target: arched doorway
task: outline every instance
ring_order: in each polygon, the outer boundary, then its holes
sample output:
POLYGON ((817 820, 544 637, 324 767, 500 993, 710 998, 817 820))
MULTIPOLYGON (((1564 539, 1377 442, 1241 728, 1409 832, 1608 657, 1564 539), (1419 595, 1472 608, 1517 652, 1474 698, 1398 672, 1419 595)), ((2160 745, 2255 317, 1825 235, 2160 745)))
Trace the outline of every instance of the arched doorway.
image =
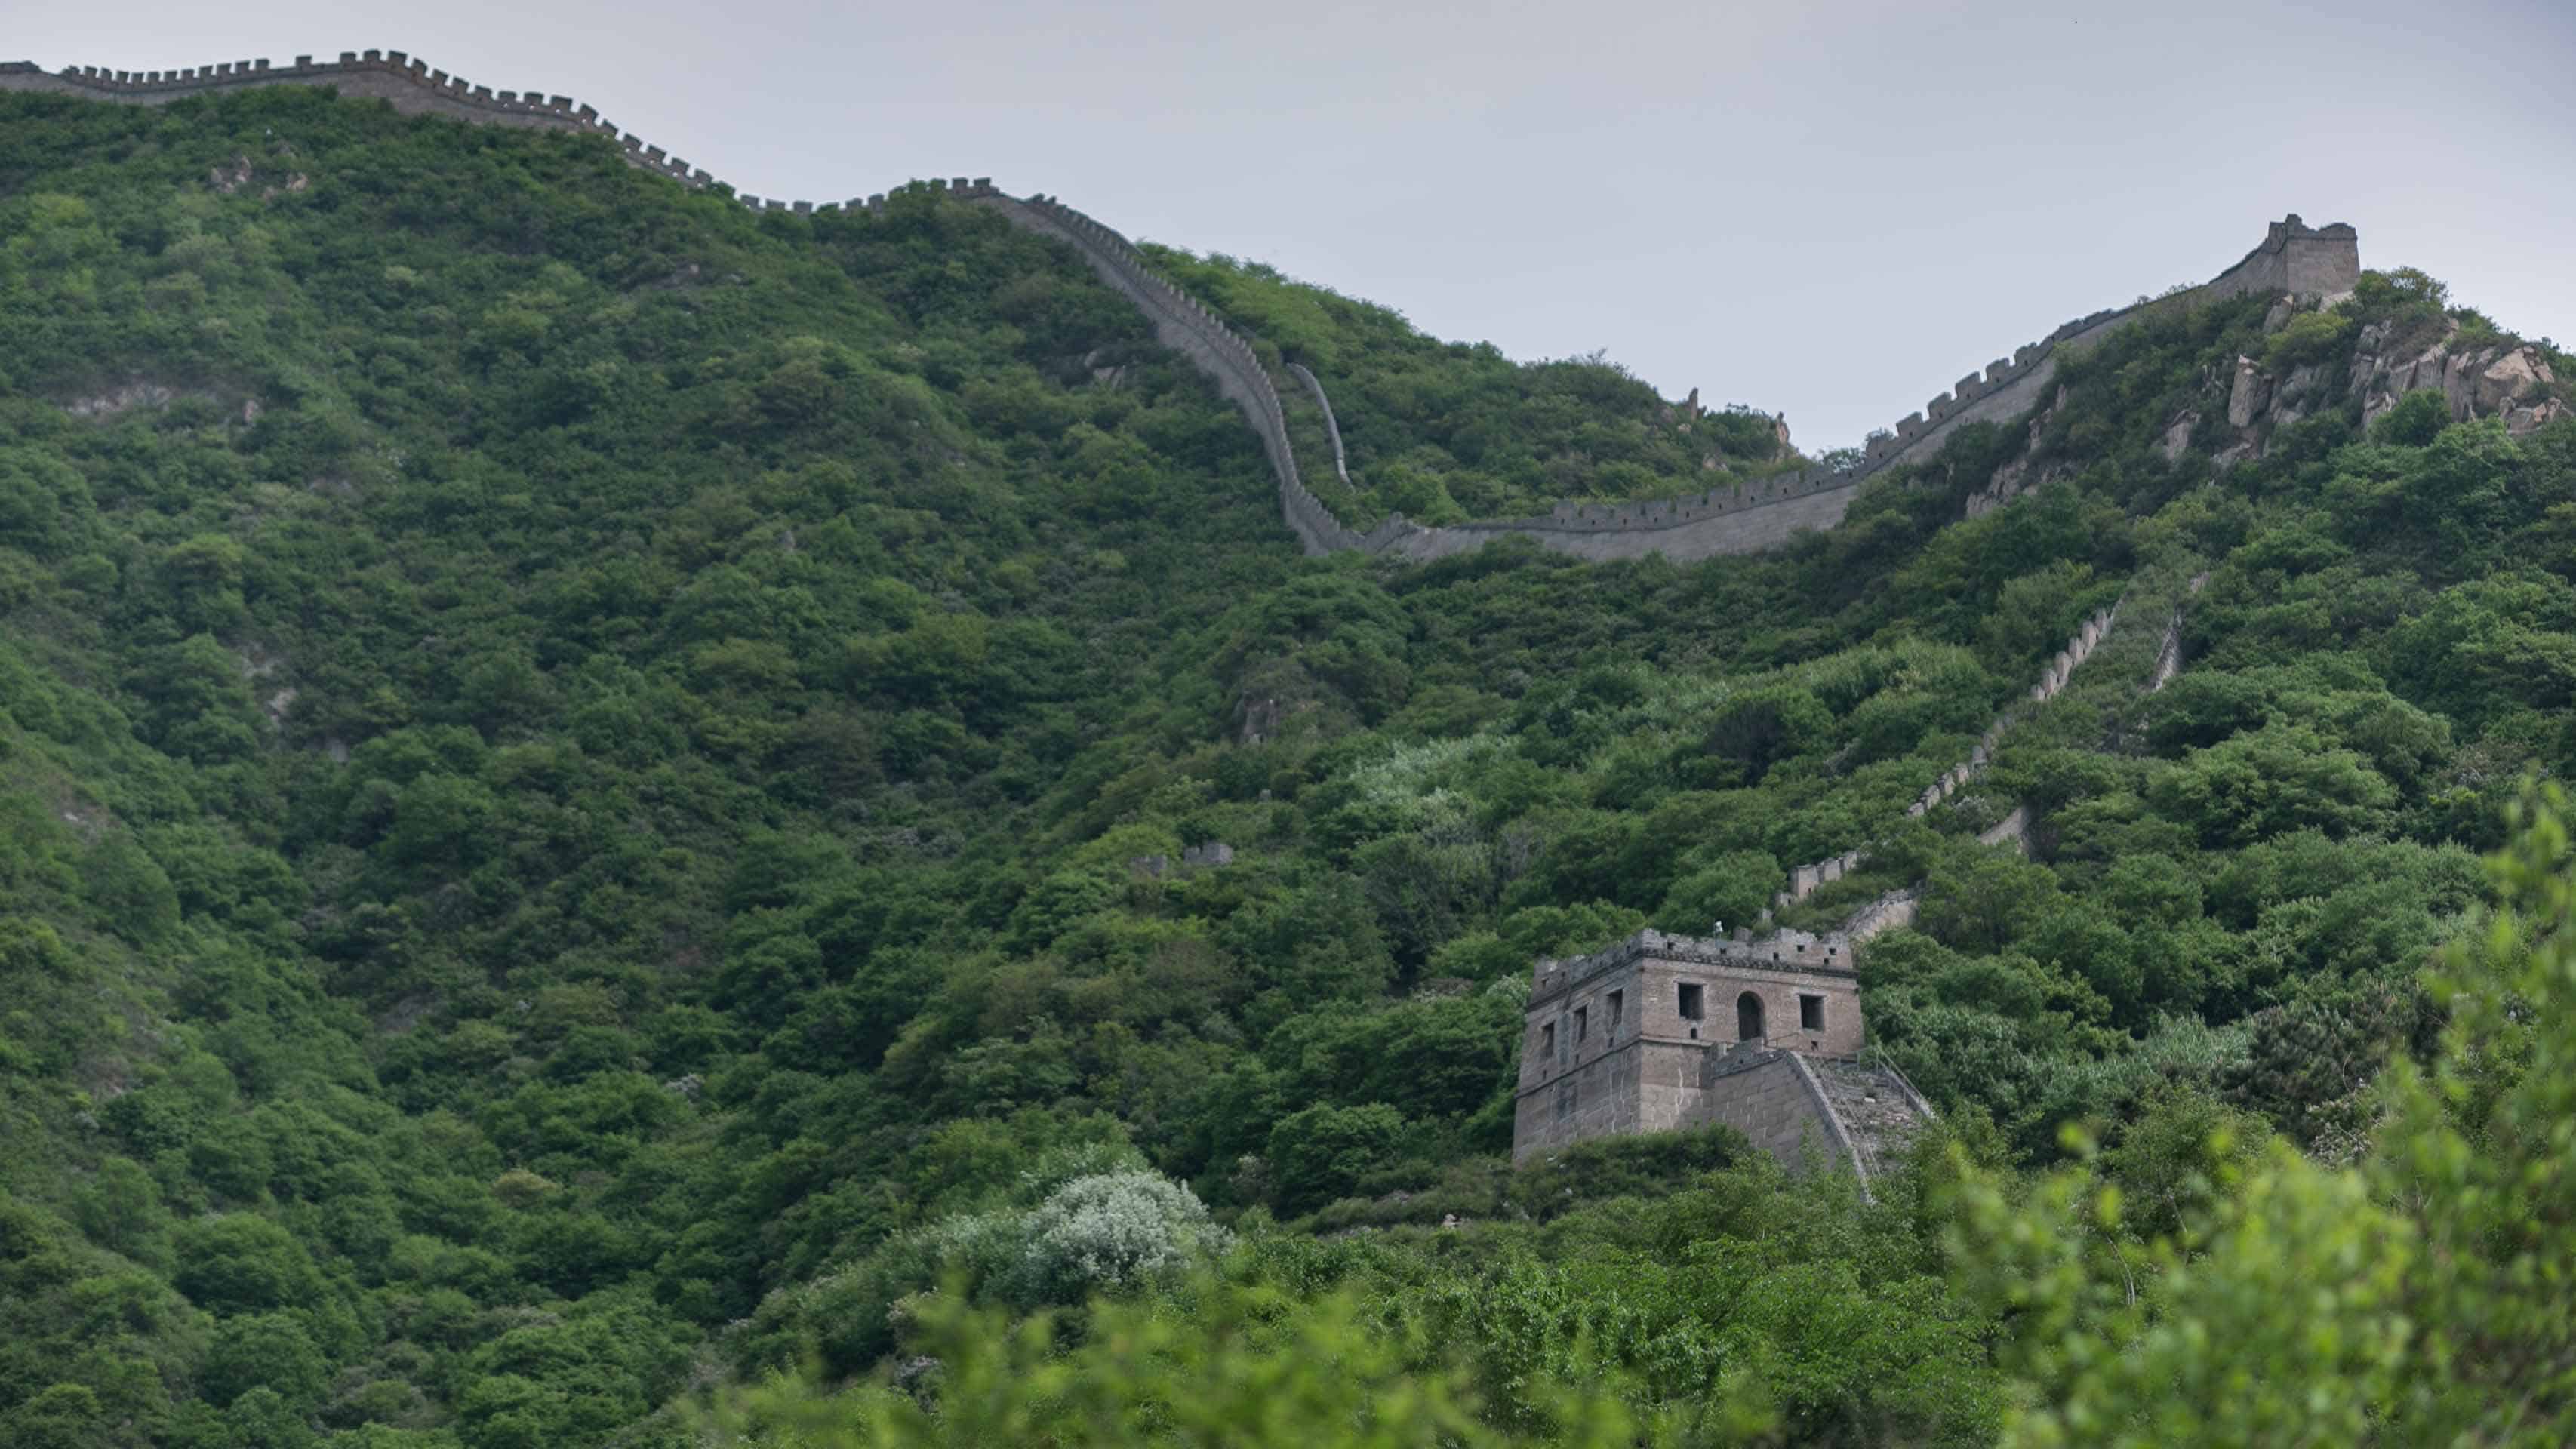
POLYGON ((1761 999, 1755 992, 1747 991, 1739 996, 1737 1007, 1739 1041, 1760 1041, 1765 1037, 1763 1004, 1761 999))

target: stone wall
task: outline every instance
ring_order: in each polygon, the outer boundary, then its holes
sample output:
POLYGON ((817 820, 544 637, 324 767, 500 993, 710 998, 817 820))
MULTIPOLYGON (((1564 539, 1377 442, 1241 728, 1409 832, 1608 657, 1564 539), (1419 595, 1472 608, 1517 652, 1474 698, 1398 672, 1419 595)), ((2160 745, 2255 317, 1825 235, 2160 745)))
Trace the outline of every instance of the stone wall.
POLYGON ((2356 229, 2341 222, 2310 229, 2295 212, 2269 226, 2265 241, 2235 265, 2196 291, 2212 301, 2250 293, 2283 294, 2312 298, 2335 297, 2354 290, 2360 274, 2356 229))
POLYGON ((1846 1129, 1831 1108, 1811 1066, 1795 1052, 1769 1051, 1709 1060, 1702 1087, 1699 1120, 1735 1127, 1757 1148, 1792 1166, 1802 1163, 1808 1150, 1816 1151, 1830 1165, 1856 1167, 1859 1161, 1846 1129))
MULTIPOLYGON (((1860 465, 1844 473, 1819 467, 1690 496, 1614 503, 1567 500, 1545 516, 1425 527, 1394 514, 1363 535, 1341 525, 1301 483, 1276 404, 1242 403, 1279 468, 1284 516, 1312 553, 1351 549, 1422 561, 1468 552, 1505 535, 1527 537, 1553 550, 1602 561, 1660 553, 1682 561, 1774 549, 1802 529, 1825 529, 1840 521, 1861 484, 1881 470, 1931 457, 1961 426, 2019 416, 2044 397, 2061 358, 2087 348, 2158 306, 2188 305, 2257 290, 2347 289, 2358 272, 2357 240, 2351 226, 2308 229, 2294 216, 2272 225, 2263 243, 2207 285, 2130 307, 2102 311, 2066 323, 2042 339, 1961 378, 1954 386, 1870 441, 1860 465)), ((1063 216, 1076 217, 1099 257, 1116 259, 1102 274, 1153 313, 1171 314, 1162 298, 1182 294, 1152 271, 1115 231, 1052 203, 1063 216)), ((1251 355, 1249 345, 1212 314, 1194 305, 1167 318, 1176 329, 1196 335, 1181 349, 1208 367, 1207 356, 1251 355)), ((1299 369, 1330 415, 1321 383, 1299 369)))
POLYGON ((1342 525, 1302 482, 1275 386, 1250 341, 1230 328, 1194 298, 1154 271, 1122 236, 1060 202, 1039 196, 1020 201, 992 192, 975 199, 998 210, 1012 224, 1068 242, 1106 284, 1139 305, 1162 344, 1181 354, 1215 382, 1221 394, 1237 405, 1260 438, 1279 486, 1283 517, 1311 554, 1353 550, 1375 551, 1382 543, 1377 534, 1362 535, 1342 525))
POLYGON ((1332 453, 1335 475, 1345 487, 1351 486, 1345 448, 1331 404, 1320 381, 1313 372, 1302 364, 1291 362, 1287 366, 1308 388, 1321 410, 1332 453))
MULTIPOLYGON (((710 173, 620 130, 590 107, 564 96, 475 85, 397 50, 342 51, 334 61, 299 55, 289 66, 263 59, 231 61, 162 71, 121 71, 81 65, 50 73, 29 62, 0 62, 0 89, 63 94, 126 104, 159 105, 190 97, 282 85, 327 86, 345 97, 383 100, 405 115, 437 115, 470 122, 598 135, 618 145, 629 163, 698 189, 725 188, 710 173)), ((749 209, 806 213, 882 207, 885 194, 827 202, 767 200, 737 193, 735 198, 749 209)), ((935 180, 930 184, 969 198, 991 192, 990 178, 935 180)))
MULTIPOLYGON (((1517 535, 1578 557, 1611 561, 1657 553, 1682 561, 1774 549, 1802 529, 1827 529, 1840 521, 1862 482, 1886 468, 1931 457, 1962 425, 2024 413, 2045 394, 2061 357, 2097 342, 2152 307, 2268 290, 2320 295, 2349 290, 2359 272, 2356 234, 2348 224, 2308 229, 2295 214, 2270 227, 2262 244, 2208 283, 2180 295, 2072 320, 2039 341, 1985 365, 1869 441, 1859 466, 1845 473, 1818 468, 1701 494, 1624 503, 1565 502, 1540 517, 1425 528, 1395 514, 1363 534, 1340 523, 1301 481, 1273 384, 1248 340, 1151 270, 1121 235, 1059 202, 1037 197, 1017 203, 993 190, 988 178, 931 184, 999 207, 1011 222, 1070 241, 1106 282, 1145 309, 1159 338, 1209 374, 1257 430, 1277 478, 1284 519, 1310 553, 1360 550, 1419 561, 1470 551, 1498 538, 1517 535)), ((365 51, 322 63, 301 55, 291 67, 250 59, 168 71, 131 72, 72 66, 51 74, 28 62, 0 63, 0 89, 46 91, 143 105, 267 84, 329 85, 346 95, 383 99, 400 112, 601 135, 620 146, 629 162, 693 187, 727 190, 708 173, 626 134, 572 98, 474 85, 397 51, 365 51)), ((882 194, 841 202, 792 202, 737 196, 750 209, 812 213, 883 205, 882 194)), ((1339 474, 1347 478, 1329 402, 1324 401, 1339 474)), ((1320 400, 1322 383, 1299 369, 1320 400)))
MULTIPOLYGON (((2053 656, 2029 691, 2029 701, 2044 704, 2063 690, 2072 674, 2111 633, 2118 614, 2117 604, 2086 619, 2062 650, 2053 656)), ((2008 709, 1992 722, 1968 757, 1944 772, 1908 806, 1907 816, 1920 817, 1945 802, 1982 773, 2016 716, 2008 709)), ((1792 868, 1789 886, 1773 897, 1773 910, 1783 909, 1863 866, 1867 853, 1856 849, 1826 860, 1792 868)))

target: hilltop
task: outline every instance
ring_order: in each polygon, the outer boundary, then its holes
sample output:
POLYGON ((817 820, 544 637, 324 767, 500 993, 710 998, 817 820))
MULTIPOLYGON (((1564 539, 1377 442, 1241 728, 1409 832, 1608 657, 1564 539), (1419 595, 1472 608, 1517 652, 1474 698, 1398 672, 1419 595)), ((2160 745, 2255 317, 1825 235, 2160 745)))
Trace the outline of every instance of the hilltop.
MULTIPOLYGON (((0 972, 0 1438, 16 1444, 689 1444, 677 1402, 809 1361, 897 1417, 941 1381, 967 1438, 979 1385, 1039 1383, 1006 1323, 1061 1307, 1091 1384, 1135 1383, 1168 1425, 1174 1362, 1472 1400, 1439 1431, 1481 1443, 1678 1415, 1713 1443, 1755 1430, 1851 1442, 1993 1442, 2010 1404, 2059 1392, 2050 1363, 2009 1350, 2010 1307, 2071 1279, 1944 1245, 2110 1186, 2143 1206, 2085 1240, 2140 1273, 2157 1238, 2217 1222, 2274 1132, 2326 1165, 2364 1159, 2383 1063, 2449 1060, 2422 963, 2465 919, 2539 888, 2483 869, 2527 775, 2576 763, 2576 363, 2401 268, 2221 289, 2078 321, 2089 345, 2002 359, 1858 458, 1802 459, 1768 413, 1670 404, 1604 360, 1518 363, 1256 267, 1126 244, 1063 204, 948 178, 829 208, 758 205, 557 100, 442 99, 536 125, 404 114, 351 75, 421 91, 402 56, 304 84, 64 83, 0 103, 0 972), (1533 963, 1726 920, 1818 931, 1901 889, 1915 918, 1876 937, 1857 987, 1874 1042, 1943 1114, 1921 1154, 1872 1178, 1790 1177, 1725 1130, 1585 1144, 1511 1168, 1512 1090, 1533 963), (1717 478, 1838 506, 1724 556, 1587 558, 1520 535, 1420 558, 1365 542, 1572 504, 1636 539, 1619 506, 1706 495, 1717 478)), ((2480 1102, 2511 1118, 2529 1045, 2496 1061, 2480 1102)), ((2248 261, 2350 236, 2288 221, 2248 261)))

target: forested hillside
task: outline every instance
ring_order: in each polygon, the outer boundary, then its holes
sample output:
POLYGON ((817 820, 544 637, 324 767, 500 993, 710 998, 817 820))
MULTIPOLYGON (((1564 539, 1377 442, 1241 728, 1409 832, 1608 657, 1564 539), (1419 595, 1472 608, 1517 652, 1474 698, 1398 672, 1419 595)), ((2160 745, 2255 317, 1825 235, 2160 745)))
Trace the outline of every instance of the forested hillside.
MULTIPOLYGON (((1300 557, 1254 434, 1070 253, 919 187, 872 214, 757 213, 629 169, 599 140, 478 129, 284 88, 153 108, 0 99, 0 1444, 440 1448, 757 1443, 1898 1443, 2217 1442, 2262 1417, 2546 1442, 2570 1412, 2563 1214, 2573 1082, 2565 811, 2525 792, 2576 758, 2576 422, 2509 434, 2422 391, 2382 410, 2343 383, 2363 348, 2510 340, 2417 273, 2376 274, 2331 313, 2252 298, 2150 318, 2064 366, 2050 406, 1872 480, 1841 527, 1761 557, 1587 565, 1515 541, 1426 566, 1300 557), (1874 1191, 1781 1170, 1725 1129, 1594 1144, 1512 1171, 1510 1086, 1531 959, 1756 914, 1797 864, 1866 845, 1868 867, 1797 905, 1813 923, 1919 881, 1919 927, 1873 941, 1862 986, 1872 1036, 1943 1111, 1945 1127, 1874 1191), (2113 644, 2014 730, 1966 799, 1906 817, 2086 616, 2117 603, 2113 644), (2324 390, 2249 446, 2228 413, 2240 356, 2324 390), (2028 853, 1975 842, 2018 805, 2028 853), (2171 627, 2181 673, 2150 690, 2171 627)), ((1646 387, 1600 363, 1519 364, 1260 270, 1163 253, 1173 276, 1328 378, 1368 507, 1492 514, 1567 492, 1630 496, 1782 461, 1767 417, 1718 413, 1683 434, 1646 387)))

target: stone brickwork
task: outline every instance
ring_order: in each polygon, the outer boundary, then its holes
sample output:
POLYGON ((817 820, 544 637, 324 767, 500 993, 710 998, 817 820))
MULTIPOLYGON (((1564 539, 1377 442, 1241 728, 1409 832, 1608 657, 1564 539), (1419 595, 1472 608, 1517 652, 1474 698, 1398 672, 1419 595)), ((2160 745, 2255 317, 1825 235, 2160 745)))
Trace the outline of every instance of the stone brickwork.
POLYGON ((1743 1060, 1712 1059, 1702 1090, 1704 1120, 1728 1125, 1744 1133, 1753 1145, 1789 1165, 1800 1165, 1811 1151, 1835 1166, 1860 1166, 1848 1129, 1838 1120, 1811 1067, 1798 1053, 1774 1050, 1739 1054, 1743 1060))
POLYGON ((1351 486, 1347 465, 1346 453, 1333 409, 1320 381, 1312 371, 1302 364, 1291 362, 1287 366, 1309 389, 1320 409, 1332 451, 1335 475, 1344 486, 1351 486))
MULTIPOLYGON (((1774 1093, 1772 1076, 1744 1076, 1737 1068, 1776 1057, 1854 1058, 1866 1044, 1851 945, 1844 936, 1789 931, 1757 936, 1741 928, 1727 939, 1693 938, 1646 930, 1591 956, 1538 962, 1526 1016, 1515 1107, 1515 1158, 1604 1134, 1662 1131, 1722 1120, 1741 1127, 1761 1113, 1757 1142, 1795 1146, 1815 1122, 1766 1097, 1758 1108, 1743 1101, 1750 1092, 1774 1093)), ((1834 1130, 1824 1122, 1819 1140, 1831 1150, 1834 1130)))
POLYGON ((1198 301, 1154 271, 1122 236, 1055 200, 1038 196, 1022 201, 993 193, 977 197, 1014 225, 1068 242, 1104 283, 1139 305, 1153 326, 1158 342, 1180 353, 1214 382, 1222 395, 1237 405, 1260 438, 1279 486, 1283 516, 1310 554, 1355 550, 1374 552, 1383 546, 1389 525, 1364 535, 1344 527, 1304 485, 1286 429, 1284 411, 1273 382, 1250 340, 1227 326, 1198 301))
MULTIPOLYGON (((50 73, 29 62, 0 62, 0 90, 46 92, 128 104, 159 105, 190 97, 280 85, 328 86, 344 97, 383 100, 401 115, 439 115, 469 122, 597 135, 619 146, 629 163, 697 189, 720 188, 717 178, 601 118, 595 109, 567 97, 534 91, 497 90, 452 76, 398 50, 342 51, 334 61, 299 55, 291 65, 277 65, 266 59, 232 61, 160 71, 120 71, 80 65, 50 73)), ((871 197, 829 202, 785 201, 735 194, 748 209, 810 213, 883 207, 883 193, 871 197)), ((969 199, 992 192, 990 178, 934 179, 932 186, 969 199)))
MULTIPOLYGON (((2075 319, 2006 358, 1994 359, 1869 441, 1860 465, 1844 473, 1818 468, 1683 497, 1608 504, 1569 500, 1541 517, 1422 527, 1395 513, 1364 534, 1342 525, 1300 479, 1274 385, 1247 339, 1148 267, 1123 237, 1088 217, 1042 196, 1014 202, 982 178, 929 183, 960 198, 995 204, 1012 223, 1069 241, 1104 280, 1146 310, 1158 337, 1207 373, 1259 433, 1279 486, 1284 519, 1310 553, 1356 551, 1422 561, 1470 551, 1498 538, 1517 535, 1586 559, 1614 560, 1660 553, 1679 561, 1763 551, 1783 544, 1799 531, 1836 525, 1865 479, 1896 464, 1931 457, 1961 425, 2024 413, 2045 394, 2061 357, 2093 344, 2153 307, 2267 291, 2320 296, 2349 290, 2359 275, 2357 235, 2348 224, 2309 229, 2295 214, 2270 227, 2263 243, 2212 281, 2177 295, 2075 319)), ((290 67, 247 59, 166 71, 128 72, 83 66, 50 73, 28 62, 0 63, 0 89, 44 91, 139 105, 270 84, 329 85, 343 95, 384 100, 403 113, 598 135, 619 146, 629 163, 696 188, 730 191, 708 173, 628 134, 568 97, 470 84, 398 51, 369 50, 322 63, 301 55, 290 67)), ((883 206, 882 194, 843 202, 783 201, 736 194, 748 209, 809 214, 883 206)), ((1337 475, 1348 478, 1322 382, 1298 369, 1326 411, 1337 475)))
MULTIPOLYGON (((2045 704, 2063 690, 2075 670, 2108 638, 2118 618, 2118 604, 2086 619, 2062 650, 2053 656, 2029 691, 2030 702, 2045 704)), ((1967 758, 1945 771, 1908 806, 1908 817, 1924 816, 1984 773, 1992 754, 2017 718, 2009 709, 1993 721, 1967 758)), ((1855 849, 1827 860, 1792 868, 1788 887, 1774 895, 1772 908, 1778 911, 1806 898, 1823 885, 1836 881, 1866 864, 1866 851, 1855 849)), ((1996 843, 2005 837, 1991 830, 1981 841, 1996 843)), ((2011 834, 2017 839, 2021 828, 2016 824, 2011 834)))
POLYGON ((2269 226, 2264 242, 2234 266, 2197 290, 2213 300, 2252 293, 2289 295, 2304 298, 2330 298, 2352 292, 2360 276, 2356 229, 2340 222, 2319 228, 2309 228, 2295 212, 2269 226))

